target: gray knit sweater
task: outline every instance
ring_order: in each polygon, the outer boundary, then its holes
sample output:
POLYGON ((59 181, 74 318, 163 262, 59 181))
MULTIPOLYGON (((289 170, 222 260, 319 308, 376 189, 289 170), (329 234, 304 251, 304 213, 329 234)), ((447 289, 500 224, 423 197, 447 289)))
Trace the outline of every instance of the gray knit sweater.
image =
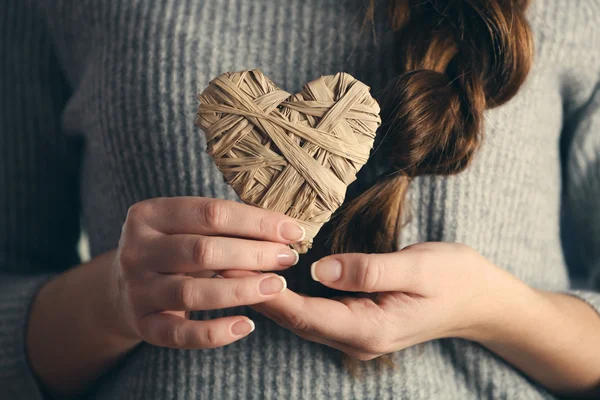
MULTIPOLYGON (((92 257, 116 247, 129 205, 150 197, 185 195, 236 198, 206 153, 202 132, 193 125, 197 103, 195 97, 213 77, 225 72, 257 67, 290 93, 319 76, 345 70, 372 87, 375 97, 393 74, 391 51, 394 41, 382 12, 375 21, 376 42, 369 28, 360 34, 365 2, 361 0, 164 0, 160 1, 2 0, 0 7, 0 399, 41 399, 41 395, 24 353, 24 333, 29 307, 41 284, 79 262, 76 247, 82 226, 88 233, 92 257)), ((470 169, 457 177, 416 179, 409 193, 412 218, 399 239, 403 245, 423 241, 459 241, 471 246, 530 285, 552 291, 568 291, 600 310, 599 282, 585 291, 574 291, 568 272, 585 279, 600 269, 600 1, 534 0, 529 16, 535 35, 535 65, 524 88, 510 103, 487 113, 484 145, 470 169)), ((548 399, 554 397, 511 366, 476 343, 456 339, 436 340, 392 355, 396 370, 366 363, 360 377, 352 377, 342 365, 340 353, 298 337, 247 308, 195 314, 198 319, 244 312, 256 321, 256 331, 237 343, 214 350, 182 351, 143 345, 91 391, 90 398, 104 399, 548 399)), ((307 268, 298 266, 291 284, 300 289, 309 285, 307 268)))

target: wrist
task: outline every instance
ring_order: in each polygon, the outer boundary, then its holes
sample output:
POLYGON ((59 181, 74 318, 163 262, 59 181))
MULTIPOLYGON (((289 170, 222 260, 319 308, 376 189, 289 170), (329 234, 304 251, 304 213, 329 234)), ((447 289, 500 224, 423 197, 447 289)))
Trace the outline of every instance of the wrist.
POLYGON ((540 293, 509 273, 498 268, 498 276, 492 279, 477 305, 478 309, 474 323, 463 338, 483 344, 505 340, 513 335, 524 334, 523 330, 530 326, 527 321, 535 320, 536 316, 541 310, 548 309, 548 302, 540 293))
POLYGON ((553 392, 567 394, 598 393, 598 380, 600 368, 600 352, 597 345, 597 339, 600 328, 600 319, 593 309, 584 302, 571 296, 534 289, 524 284, 503 302, 504 312, 498 317, 490 319, 491 323, 474 338, 477 342, 527 374, 532 379, 539 382, 553 392))
POLYGON ((120 290, 118 276, 115 265, 115 257, 116 251, 112 250, 97 257, 89 263, 94 265, 95 273, 90 277, 89 282, 94 286, 90 288, 91 298, 91 309, 95 311, 88 314, 90 322, 95 325, 97 329, 102 329, 108 339, 117 343, 129 344, 131 346, 138 344, 141 340, 137 332, 130 323, 131 319, 127 313, 126 301, 123 297, 120 290))
POLYGON ((110 298, 110 268, 106 262, 111 259, 109 255, 103 255, 84 265, 71 269, 50 281, 41 288, 32 306, 27 327, 26 349, 32 369, 40 381, 50 392, 63 396, 76 394, 113 366, 135 347, 141 341, 123 334, 123 312, 117 312, 110 298), (66 347, 71 351, 65 352, 66 347))
POLYGON ((94 332, 93 336, 105 346, 117 349, 134 347, 140 341, 129 325, 125 310, 118 298, 118 291, 113 264, 115 251, 110 251, 94 258, 87 263, 68 271, 45 288, 49 292, 47 298, 52 299, 56 306, 62 305, 62 308, 78 314, 73 323, 77 325, 77 332, 94 332))

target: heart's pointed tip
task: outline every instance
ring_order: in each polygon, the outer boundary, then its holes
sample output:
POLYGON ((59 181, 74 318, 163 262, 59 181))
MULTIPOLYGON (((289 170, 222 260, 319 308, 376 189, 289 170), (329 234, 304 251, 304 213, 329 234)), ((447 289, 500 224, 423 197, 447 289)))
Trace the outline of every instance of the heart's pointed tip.
POLYGON ((300 242, 291 245, 294 250, 295 250, 300 254, 306 254, 308 251, 312 246, 312 241, 305 240, 300 242))

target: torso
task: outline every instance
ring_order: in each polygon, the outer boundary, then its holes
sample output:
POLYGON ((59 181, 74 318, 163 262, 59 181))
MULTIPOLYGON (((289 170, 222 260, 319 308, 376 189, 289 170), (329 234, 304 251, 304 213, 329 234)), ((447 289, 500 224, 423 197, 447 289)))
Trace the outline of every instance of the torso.
MULTIPOLYGON (((395 73, 389 54, 394 39, 381 12, 375 24, 376 46, 369 27, 359 34, 364 12, 361 0, 219 0, 83 2, 60 0, 47 5, 48 16, 56 26, 56 41, 65 73, 75 92, 64 113, 64 128, 72 135, 81 135, 85 142, 81 194, 84 226, 87 230, 92 256, 116 247, 128 206, 150 197, 187 195, 237 199, 203 149, 205 144, 201 130, 193 125, 198 95, 212 78, 224 72, 258 68, 287 92, 297 92, 302 84, 324 75, 345 70, 370 86, 375 97, 395 73)), ((577 63, 555 48, 570 44, 557 42, 558 27, 548 23, 544 4, 534 4, 530 12, 536 43, 535 66, 525 86, 511 102, 486 114, 484 145, 467 172, 452 178, 418 178, 412 184, 408 198, 411 218, 399 238, 401 245, 424 241, 456 241, 466 243, 533 286, 551 290, 566 289, 568 281, 560 233, 561 195, 561 129, 570 95, 577 102, 577 93, 566 93, 562 82, 577 74, 577 63)), ((526 398, 546 398, 550 396, 478 345, 458 340, 438 340, 394 355, 398 370, 368 366, 361 381, 351 377, 341 364, 339 354, 301 339, 246 309, 195 315, 198 319, 238 312, 252 315, 258 328, 252 336, 225 348, 193 352, 144 347, 97 393, 100 398, 271 398, 443 398, 511 398, 519 392, 526 398)), ((585 46, 585 26, 568 26, 578 33, 568 38, 571 46, 585 46)), ((299 290, 309 272, 302 265, 297 268, 299 290)), ((566 8, 566 0, 557 0, 561 7, 566 8)))

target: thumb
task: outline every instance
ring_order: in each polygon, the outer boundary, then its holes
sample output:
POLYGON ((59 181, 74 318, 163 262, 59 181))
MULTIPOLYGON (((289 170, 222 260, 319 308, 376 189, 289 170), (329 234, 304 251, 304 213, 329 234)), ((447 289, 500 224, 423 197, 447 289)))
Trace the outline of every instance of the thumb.
POLYGON ((361 292, 372 292, 395 291, 416 292, 421 281, 420 267, 401 252, 381 254, 366 254, 358 253, 338 254, 326 257, 316 262, 311 265, 311 275, 313 279, 320 282, 324 285, 339 290, 361 292))

